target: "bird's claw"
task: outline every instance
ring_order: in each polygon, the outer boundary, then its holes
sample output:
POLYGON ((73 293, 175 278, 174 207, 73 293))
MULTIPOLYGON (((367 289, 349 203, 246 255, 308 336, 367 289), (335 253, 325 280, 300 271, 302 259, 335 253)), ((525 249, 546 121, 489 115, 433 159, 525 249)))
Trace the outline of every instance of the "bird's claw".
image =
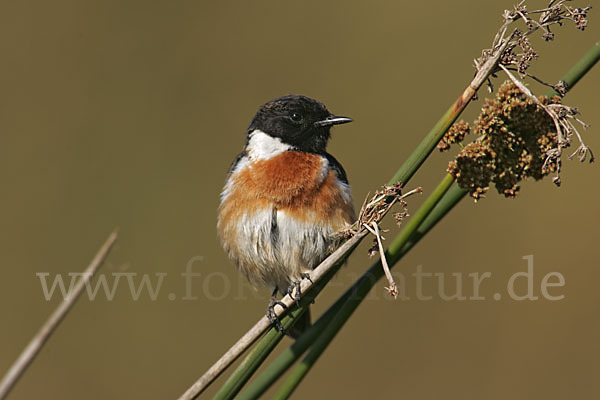
POLYGON ((283 308, 287 310, 288 308, 284 303, 280 301, 273 297, 272 297, 267 310, 266 316, 270 323, 274 325, 278 330, 284 334, 286 334, 285 330, 283 326, 274 309, 276 305, 280 305, 283 308))
POLYGON ((287 292, 287 293, 295 302, 298 307, 299 307, 299 302, 301 294, 300 280, 296 282, 292 282, 292 284, 288 287, 287 292), (294 288, 295 290, 295 295, 294 292, 294 288))
POLYGON ((302 293, 301 288, 301 284, 302 280, 306 279, 310 281, 312 285, 314 283, 311 279, 309 273, 302 273, 300 276, 301 280, 293 282, 292 283, 289 287, 288 286, 287 293, 295 302, 298 307, 300 306, 299 301, 301 297, 302 293), (295 290, 295 295, 294 292, 294 288, 295 290))
POLYGON ((310 274, 308 273, 303 273, 300 275, 302 279, 306 279, 310 281, 312 285, 313 283, 314 285, 314 283, 310 277, 310 274))

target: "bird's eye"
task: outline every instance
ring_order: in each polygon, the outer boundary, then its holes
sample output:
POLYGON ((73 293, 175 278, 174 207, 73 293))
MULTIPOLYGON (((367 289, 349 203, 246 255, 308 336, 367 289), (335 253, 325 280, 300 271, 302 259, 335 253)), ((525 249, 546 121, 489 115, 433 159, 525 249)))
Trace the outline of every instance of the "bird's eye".
POLYGON ((292 113, 290 117, 292 121, 297 122, 301 122, 303 118, 301 114, 297 113, 292 113))

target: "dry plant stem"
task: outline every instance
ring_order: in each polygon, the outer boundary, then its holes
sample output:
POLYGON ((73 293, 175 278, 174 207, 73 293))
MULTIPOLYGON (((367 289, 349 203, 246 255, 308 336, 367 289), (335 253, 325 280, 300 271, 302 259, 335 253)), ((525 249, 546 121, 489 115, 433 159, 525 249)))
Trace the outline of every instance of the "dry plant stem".
MULTIPOLYGON (((193 399, 200 395, 212 381, 213 381, 265 332, 271 327, 271 322, 264 316, 248 331, 203 375, 182 395, 178 399, 185 400, 193 399)), ((310 273, 310 280, 303 280, 301 287, 301 293, 305 293, 326 274, 332 268, 352 249, 359 243, 362 238, 368 234, 367 229, 362 229, 351 238, 341 245, 341 246, 310 273)), ((281 300, 286 306, 290 308, 295 304, 295 300, 287 294, 281 300)), ((281 306, 276 306, 275 312, 279 318, 285 311, 281 306)))
MULTIPOLYGON (((551 84, 546 82, 534 75, 530 74, 527 72, 521 72, 520 75, 526 77, 528 77, 534 80, 540 84, 550 88, 554 89, 554 85, 551 84)), ((511 68, 513 67, 509 68, 506 68, 511 71, 519 72, 517 68, 511 68)))
POLYGON ((383 270, 385 274, 388 281, 389 287, 386 288, 389 294, 395 298, 397 298, 398 294, 398 289, 396 284, 391 274, 389 266, 386 259, 385 252, 381 239, 381 236, 379 232, 378 224, 376 222, 372 222, 375 237, 376 236, 377 241, 383 270))
POLYGON ((58 307, 54 311, 38 332, 32 339, 17 359, 10 368, 0 383, 0 399, 4 399, 9 393, 26 369, 33 361, 51 335, 70 310, 87 285, 90 281, 109 253, 111 248, 117 239, 117 232, 113 231, 109 236, 94 258, 84 272, 82 276, 58 307))

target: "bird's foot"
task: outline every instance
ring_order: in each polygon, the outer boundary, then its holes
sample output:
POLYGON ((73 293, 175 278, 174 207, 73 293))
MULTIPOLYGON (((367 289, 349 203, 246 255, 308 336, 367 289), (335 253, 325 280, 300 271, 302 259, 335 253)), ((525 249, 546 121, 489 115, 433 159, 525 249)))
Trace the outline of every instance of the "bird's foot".
POLYGON ((289 308, 285 304, 277 299, 275 295, 273 295, 269 303, 267 310, 266 316, 270 323, 275 326, 278 330, 284 334, 286 334, 285 330, 282 324, 275 311, 275 306, 278 305, 285 309, 289 308))
POLYGON ((302 280, 307 279, 312 283, 314 283, 311 279, 309 273, 302 273, 300 276, 301 280, 293 282, 292 283, 288 288, 287 290, 287 294, 295 301, 297 306, 299 306, 299 301, 301 297, 302 294, 301 287, 302 280))
POLYGON ((313 283, 314 285, 314 283, 310 277, 310 274, 308 273, 303 273, 300 275, 302 279, 306 279, 310 281, 312 285, 313 283))

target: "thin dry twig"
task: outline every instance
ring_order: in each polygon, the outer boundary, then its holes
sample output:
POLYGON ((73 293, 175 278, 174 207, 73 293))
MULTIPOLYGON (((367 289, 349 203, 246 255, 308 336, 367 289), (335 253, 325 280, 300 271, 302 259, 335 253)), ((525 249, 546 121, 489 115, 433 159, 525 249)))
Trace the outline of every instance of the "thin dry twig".
POLYGON ((396 284, 391 274, 389 266, 386 259, 384 247, 383 247, 379 230, 377 222, 372 222, 373 230, 377 240, 381 260, 383 269, 390 286, 385 288, 391 296, 392 296, 396 299, 398 295, 398 289, 396 284))
POLYGON ((110 251, 117 238, 117 231, 113 231, 109 236, 96 255, 84 272, 82 276, 59 306, 57 307, 10 368, 0 383, 0 400, 5 398, 25 371, 27 367, 31 364, 46 342, 72 307, 99 267, 100 267, 110 251))
POLYGON ((358 217, 357 221, 345 232, 347 236, 351 236, 356 232, 372 224, 372 222, 380 222, 396 203, 400 203, 405 209, 407 204, 402 201, 408 197, 413 195, 422 193, 422 188, 418 187, 408 192, 403 194, 401 184, 385 186, 374 194, 371 199, 365 198, 358 217))

